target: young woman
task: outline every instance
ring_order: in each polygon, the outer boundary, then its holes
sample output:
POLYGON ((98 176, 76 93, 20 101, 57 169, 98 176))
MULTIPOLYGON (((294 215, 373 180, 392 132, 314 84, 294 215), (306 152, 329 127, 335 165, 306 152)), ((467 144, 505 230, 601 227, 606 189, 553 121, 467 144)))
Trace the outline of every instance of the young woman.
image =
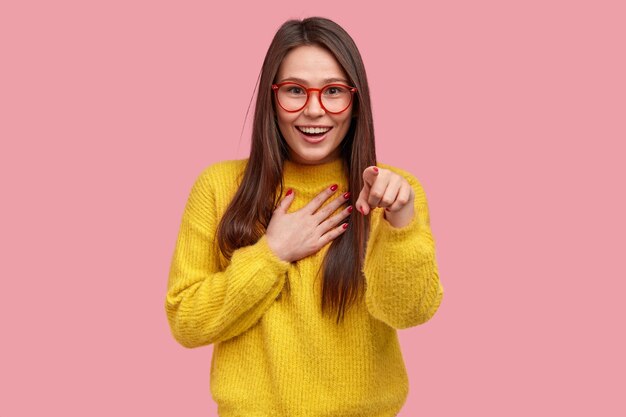
POLYGON ((250 158, 216 163, 204 169, 195 182, 186 205, 170 271, 165 307, 172 332, 178 342, 189 349, 214 343, 210 389, 222 416, 395 416, 408 396, 408 379, 396 331, 426 322, 435 314, 442 300, 443 288, 439 280, 426 196, 418 180, 408 172, 376 161, 372 115, 365 69, 354 41, 340 26, 326 18, 286 21, 276 33, 263 63, 254 118, 250 158))

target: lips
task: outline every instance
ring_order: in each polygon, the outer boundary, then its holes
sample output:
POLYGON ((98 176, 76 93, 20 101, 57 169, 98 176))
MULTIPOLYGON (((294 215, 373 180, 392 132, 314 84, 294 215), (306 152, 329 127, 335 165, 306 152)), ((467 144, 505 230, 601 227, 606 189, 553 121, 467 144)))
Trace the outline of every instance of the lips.
POLYGON ((316 144, 322 142, 328 135, 332 130, 332 128, 326 132, 322 135, 316 135, 318 136, 304 134, 303 132, 296 128, 296 130, 303 140, 307 142, 312 144, 316 144))

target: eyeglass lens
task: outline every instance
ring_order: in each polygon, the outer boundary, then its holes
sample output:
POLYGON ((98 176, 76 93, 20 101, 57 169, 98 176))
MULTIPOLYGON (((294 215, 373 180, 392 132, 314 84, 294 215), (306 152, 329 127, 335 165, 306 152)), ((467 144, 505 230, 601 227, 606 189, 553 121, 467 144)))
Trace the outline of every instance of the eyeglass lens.
MULTIPOLYGON (((327 85, 320 92, 321 101, 324 107, 330 112, 340 112, 346 109, 351 104, 352 95, 348 88, 337 85, 327 85)), ((302 109, 307 101, 307 90, 296 84, 283 84, 277 91, 277 98, 281 106, 288 111, 294 111, 302 109)), ((309 100, 318 98, 312 96, 309 100)))

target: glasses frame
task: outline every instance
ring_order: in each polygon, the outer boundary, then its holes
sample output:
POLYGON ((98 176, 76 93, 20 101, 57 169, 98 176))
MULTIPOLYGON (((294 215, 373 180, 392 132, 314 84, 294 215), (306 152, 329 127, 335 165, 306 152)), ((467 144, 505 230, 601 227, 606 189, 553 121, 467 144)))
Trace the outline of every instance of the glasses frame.
POLYGON ((298 83, 290 81, 286 81, 281 83, 272 84, 272 88, 275 94, 276 101, 281 108, 287 112, 292 113, 298 112, 305 108, 308 103, 311 96, 311 92, 318 91, 318 101, 320 105, 325 112, 333 114, 338 114, 347 110, 351 105, 353 101, 354 93, 357 92, 357 88, 346 85, 345 84, 337 83, 326 84, 320 88, 308 88, 298 83), (326 89, 333 86, 348 88, 351 94, 349 103, 343 110, 336 112, 329 111, 323 104, 321 98, 321 92, 326 89), (303 89, 307 95, 305 102, 301 107, 295 110, 288 110, 283 107, 278 98, 278 88, 288 84, 293 84, 303 89))

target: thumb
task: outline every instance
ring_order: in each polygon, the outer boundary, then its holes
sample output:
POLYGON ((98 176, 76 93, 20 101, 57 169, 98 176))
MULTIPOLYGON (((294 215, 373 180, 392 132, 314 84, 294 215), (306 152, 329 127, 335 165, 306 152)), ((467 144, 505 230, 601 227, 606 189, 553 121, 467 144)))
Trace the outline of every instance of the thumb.
POLYGON ((286 192, 286 193, 284 198, 281 201, 277 207, 275 211, 276 212, 280 213, 285 214, 291 205, 295 197, 295 194, 291 188, 286 192))

